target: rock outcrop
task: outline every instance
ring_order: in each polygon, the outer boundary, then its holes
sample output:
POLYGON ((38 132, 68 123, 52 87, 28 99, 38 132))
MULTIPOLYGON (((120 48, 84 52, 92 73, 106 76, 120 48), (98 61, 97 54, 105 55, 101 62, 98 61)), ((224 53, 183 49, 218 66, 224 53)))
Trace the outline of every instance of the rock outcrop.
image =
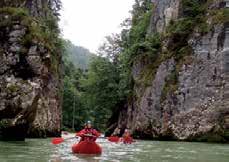
POLYGON ((60 91, 61 87, 60 74, 61 56, 58 47, 58 28, 54 29, 57 19, 51 5, 53 1, 35 0, 19 0, 15 1, 1 0, 0 5, 0 139, 11 140, 22 140, 26 137, 38 137, 55 136, 60 135, 61 113, 61 95, 60 91))
MULTIPOLYGON (((150 73, 152 79, 148 80, 149 84, 146 85, 140 82, 142 76, 142 72, 148 70, 150 60, 139 59, 135 62, 132 68, 132 75, 134 79, 134 94, 137 94, 132 99, 128 101, 128 106, 121 109, 119 113, 119 117, 116 126, 122 129, 129 128, 135 137, 152 139, 169 140, 208 141, 218 141, 222 142, 229 141, 229 88, 229 32, 228 13, 229 2, 224 0, 210 1, 204 1, 198 0, 199 5, 205 5, 204 20, 205 25, 200 32, 200 23, 195 26, 182 39, 182 34, 174 36, 170 35, 164 37, 160 54, 161 56, 175 49, 182 54, 182 58, 177 58, 178 53, 171 55, 160 62, 159 66, 150 73), (172 48, 177 42, 178 46, 172 48), (179 45, 179 41, 182 41, 179 45)), ((151 19, 149 30, 150 33, 166 33, 170 24, 183 20, 188 13, 188 9, 184 7, 185 0, 153 0, 154 6, 153 15, 151 19)), ((195 1, 186 1, 191 3, 195 1)))

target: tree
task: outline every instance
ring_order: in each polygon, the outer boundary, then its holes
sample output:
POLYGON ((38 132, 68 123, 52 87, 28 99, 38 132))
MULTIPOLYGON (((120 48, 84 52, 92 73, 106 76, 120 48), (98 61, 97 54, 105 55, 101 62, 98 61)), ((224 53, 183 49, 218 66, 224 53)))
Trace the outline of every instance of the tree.
POLYGON ((79 54, 78 56, 77 50, 72 50, 68 48, 72 48, 75 49, 75 46, 69 41, 63 40, 64 49, 62 53, 63 53, 63 57, 64 77, 64 81, 63 102, 63 114, 62 112, 63 118, 63 129, 71 129, 73 124, 74 129, 78 130, 81 129, 84 124, 84 122, 88 119, 89 115, 88 115, 90 110, 88 110, 85 103, 87 103, 83 95, 83 89, 81 85, 81 80, 86 79, 86 70, 84 69, 88 68, 88 65, 83 64, 83 67, 82 64, 78 64, 78 60, 72 59, 72 55, 74 55, 77 57, 73 57, 80 60, 79 54), (81 68, 77 68, 77 67, 81 67, 81 68))
POLYGON ((108 58, 98 57, 92 61, 90 65, 86 79, 82 80, 82 87, 83 87, 85 91, 84 96, 87 100, 86 106, 91 110, 90 111, 91 120, 95 122, 94 123, 95 127, 97 127, 101 129, 105 129, 107 120, 110 118, 112 111, 116 105, 119 97, 118 94, 118 89, 119 77, 118 72, 115 66, 108 58))
POLYGON ((120 47, 121 39, 121 38, 119 34, 112 34, 111 36, 107 36, 105 37, 106 39, 104 43, 100 46, 98 50, 98 54, 102 57, 106 57, 107 58, 111 61, 117 63, 118 59, 117 61, 118 55, 122 50, 121 45, 120 47))

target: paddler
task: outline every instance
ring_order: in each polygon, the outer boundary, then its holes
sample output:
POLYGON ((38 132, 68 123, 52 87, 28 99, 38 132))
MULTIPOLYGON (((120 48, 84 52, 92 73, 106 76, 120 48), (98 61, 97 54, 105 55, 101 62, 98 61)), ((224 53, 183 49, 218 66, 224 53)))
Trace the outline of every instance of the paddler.
POLYGON ((85 124, 85 128, 79 132, 75 134, 77 135, 76 136, 82 137, 81 138, 80 142, 83 141, 96 141, 96 140, 100 135, 100 134, 97 130, 92 128, 92 126, 91 121, 87 121, 85 124))
POLYGON ((123 136, 123 143, 126 144, 131 144, 133 142, 133 138, 131 136, 129 129, 125 129, 123 136))
POLYGON ((72 151, 73 153, 82 154, 101 154, 102 152, 102 148, 95 142, 96 140, 100 135, 100 133, 96 130, 92 128, 92 126, 91 121, 87 121, 85 125, 85 128, 78 133, 76 133, 76 136, 80 136, 81 138, 80 142, 72 146, 72 151))

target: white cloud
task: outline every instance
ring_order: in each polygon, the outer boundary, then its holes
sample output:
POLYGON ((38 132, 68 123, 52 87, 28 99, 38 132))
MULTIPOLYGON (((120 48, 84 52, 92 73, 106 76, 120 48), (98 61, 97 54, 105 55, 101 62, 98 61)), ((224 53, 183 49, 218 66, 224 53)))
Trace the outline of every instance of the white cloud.
POLYGON ((129 11, 130 11, 135 0, 62 0, 63 4, 63 10, 61 13, 61 20, 60 24, 62 29, 63 36, 68 39, 72 41, 74 44, 83 46, 89 49, 94 52, 96 51, 98 47, 102 42, 104 37, 113 33, 120 31, 120 23, 126 18, 130 16, 129 11))

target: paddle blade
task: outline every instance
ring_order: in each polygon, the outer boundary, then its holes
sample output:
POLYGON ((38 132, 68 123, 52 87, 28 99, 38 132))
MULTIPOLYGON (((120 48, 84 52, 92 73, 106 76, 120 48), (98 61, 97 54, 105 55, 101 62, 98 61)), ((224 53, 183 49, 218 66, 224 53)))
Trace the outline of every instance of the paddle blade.
POLYGON ((54 145, 62 143, 64 140, 63 138, 53 138, 51 142, 53 143, 51 144, 56 144, 54 145))

